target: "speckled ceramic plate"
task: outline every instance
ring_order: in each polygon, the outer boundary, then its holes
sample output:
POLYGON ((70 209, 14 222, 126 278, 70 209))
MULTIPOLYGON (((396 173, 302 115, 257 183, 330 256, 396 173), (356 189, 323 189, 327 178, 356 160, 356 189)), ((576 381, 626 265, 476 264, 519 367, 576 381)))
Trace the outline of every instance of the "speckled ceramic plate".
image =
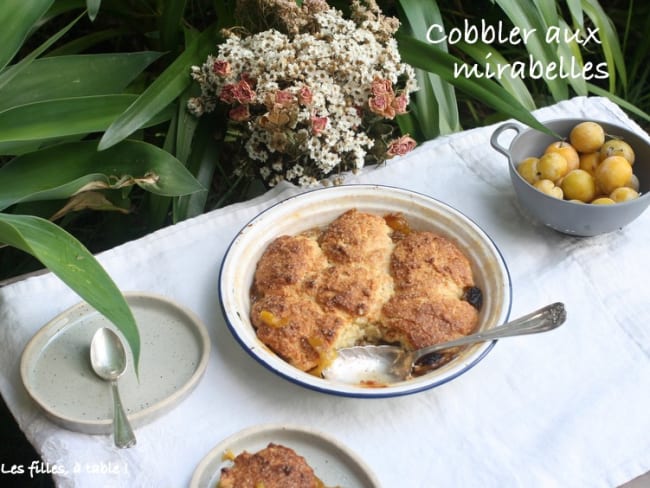
MULTIPOLYGON (((21 359, 21 377, 28 392, 40 407, 57 423, 68 429, 91 434, 112 433, 112 403, 109 385, 97 377, 91 369, 89 351, 92 335, 99 327, 110 327, 118 331, 106 318, 86 303, 80 303, 64 312, 45 325, 27 344, 21 359)), ((141 349, 139 382, 134 371, 131 355, 128 354, 127 372, 119 379, 121 398, 133 427, 138 427, 164 414, 186 397, 198 383, 206 368, 210 349, 210 341, 205 327, 195 314, 163 297, 144 293, 124 293, 140 329, 141 349)))
POLYGON ((233 462, 223 457, 228 452, 236 456, 245 450, 251 453, 259 451, 272 442, 290 448, 303 457, 326 487, 363 488, 379 488, 380 485, 375 476, 359 457, 335 439, 318 431, 294 426, 264 425, 249 428, 235 434, 224 440, 210 451, 197 467, 190 483, 190 488, 214 488, 219 480, 222 467, 232 466, 233 462))

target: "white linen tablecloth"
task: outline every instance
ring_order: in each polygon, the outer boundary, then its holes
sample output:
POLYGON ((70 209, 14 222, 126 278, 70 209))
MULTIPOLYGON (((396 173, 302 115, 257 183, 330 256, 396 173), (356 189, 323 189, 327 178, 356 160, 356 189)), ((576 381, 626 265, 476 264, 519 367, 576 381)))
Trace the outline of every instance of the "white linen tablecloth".
MULTIPOLYGON (((489 138, 496 126, 488 126, 429 141, 407 155, 348 178, 345 182, 386 184, 426 193, 455 207, 477 222, 494 240, 507 262, 513 280, 513 318, 548 303, 563 300, 568 310, 568 323, 550 334, 500 341, 479 365, 457 379, 433 390, 394 399, 356 399, 335 397, 301 388, 267 371, 244 352, 229 333, 221 313, 218 298, 218 270, 229 242, 246 222, 274 203, 302 190, 284 184, 259 197, 178 224, 100 254, 99 259, 121 289, 161 293, 194 311, 209 328, 212 350, 206 374, 194 392, 172 412, 137 430, 138 444, 134 449, 115 450, 110 436, 91 436, 64 430, 47 419, 27 395, 19 376, 20 355, 27 342, 45 323, 80 299, 52 274, 31 277, 0 288, 0 392, 25 433, 47 463, 66 467, 67 474, 54 476, 60 487, 186 487, 198 462, 221 440, 240 430, 258 424, 287 424, 311 427, 329 433, 362 457, 385 487, 614 487, 650 470, 650 294, 647 283, 650 266, 650 211, 620 231, 592 238, 572 238, 527 220, 518 208, 508 174, 506 159, 490 147, 489 138), (111 463, 122 468, 115 473, 71 472, 75 463, 111 463)), ((580 97, 536 111, 539 120, 567 117, 582 117, 612 121, 642 132, 616 105, 604 99, 580 97)))

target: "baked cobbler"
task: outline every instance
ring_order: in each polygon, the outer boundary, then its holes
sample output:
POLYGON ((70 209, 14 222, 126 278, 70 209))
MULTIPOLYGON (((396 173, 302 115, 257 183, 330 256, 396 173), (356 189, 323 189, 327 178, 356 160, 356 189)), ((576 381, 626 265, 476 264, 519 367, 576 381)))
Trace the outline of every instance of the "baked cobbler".
POLYGON ((412 230, 401 214, 377 215, 352 209, 342 214, 323 229, 314 229, 298 235, 277 237, 266 249, 257 264, 252 291, 251 319, 259 339, 283 359, 299 369, 317 374, 334 357, 336 349, 361 344, 392 343, 411 350, 458 338, 473 332, 477 325, 481 294, 474 281, 470 262, 454 242, 433 232, 412 230))

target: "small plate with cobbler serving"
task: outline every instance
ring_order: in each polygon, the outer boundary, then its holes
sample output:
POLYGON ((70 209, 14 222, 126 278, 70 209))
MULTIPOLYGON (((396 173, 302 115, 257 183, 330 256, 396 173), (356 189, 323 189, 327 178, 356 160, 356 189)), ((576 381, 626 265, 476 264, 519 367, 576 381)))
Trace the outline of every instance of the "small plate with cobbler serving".
POLYGON ((372 471, 360 457, 332 436, 313 429, 298 426, 269 424, 250 427, 235 433, 218 443, 201 461, 197 466, 190 482, 190 488, 235 488, 239 486, 266 486, 330 488, 379 488, 380 484, 372 471))
POLYGON ((409 379, 395 383, 365 381, 350 384, 324 378, 320 372, 335 358, 337 349, 363 344, 393 344, 409 349, 417 349, 499 326, 508 320, 512 298, 511 281, 505 261, 494 243, 477 224, 457 210, 428 196, 403 189, 374 185, 344 185, 310 191, 287 199, 259 214, 238 233, 225 255, 220 274, 220 296, 222 309, 229 329, 244 349, 265 367, 292 382, 320 392, 352 397, 390 397, 416 393, 448 382, 475 366, 494 347, 494 342, 472 345, 437 358, 428 366, 424 365, 409 379))

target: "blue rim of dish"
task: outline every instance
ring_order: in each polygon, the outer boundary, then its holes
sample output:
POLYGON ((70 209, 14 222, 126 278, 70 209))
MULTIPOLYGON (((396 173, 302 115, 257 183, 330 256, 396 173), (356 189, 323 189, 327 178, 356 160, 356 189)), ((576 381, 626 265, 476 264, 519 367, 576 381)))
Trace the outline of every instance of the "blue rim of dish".
MULTIPOLYGON (((276 368, 254 352, 240 335, 235 327, 231 322, 223 303, 224 288, 222 284, 224 266, 226 262, 231 249, 245 230, 265 214, 275 208, 308 194, 340 188, 361 187, 368 189, 388 189, 416 195, 433 201, 456 212, 473 225, 491 244, 497 253, 508 280, 507 307, 503 323, 509 321, 512 305, 512 282, 509 269, 502 253, 492 238, 472 219, 454 207, 442 201, 423 193, 403 188, 386 185, 370 184, 349 184, 336 187, 318 188, 293 195, 272 205, 260 212, 243 226, 231 241, 226 250, 220 266, 219 279, 219 297, 220 307, 227 326, 233 337, 248 354, 268 370, 296 385, 315 391, 336 396, 351 398, 388 398, 405 396, 428 390, 445 384, 466 373, 479 363, 492 349, 498 340, 492 340, 481 353, 459 370, 439 380, 409 389, 396 391, 388 391, 383 388, 365 388, 357 392, 338 390, 334 387, 320 386, 302 381, 276 368)), ((323 383, 327 384, 327 380, 323 379, 323 383)))

